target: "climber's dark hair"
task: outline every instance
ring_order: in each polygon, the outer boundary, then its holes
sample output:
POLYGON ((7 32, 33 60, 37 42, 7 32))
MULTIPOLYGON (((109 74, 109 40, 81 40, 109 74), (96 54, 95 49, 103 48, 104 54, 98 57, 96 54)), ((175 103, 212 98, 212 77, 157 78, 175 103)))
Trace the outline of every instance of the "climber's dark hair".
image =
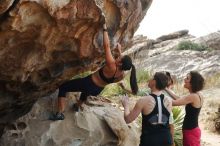
POLYGON ((132 62, 131 58, 127 55, 126 55, 122 57, 121 61, 122 65, 121 64, 121 69, 125 71, 128 70, 130 70, 132 66, 132 62))
POLYGON ((156 88, 160 90, 162 90, 166 88, 168 84, 168 77, 165 73, 161 72, 156 72, 153 79, 156 81, 156 88))
POLYGON ((202 75, 199 73, 195 71, 191 71, 190 74, 191 78, 190 81, 192 92, 195 93, 203 89, 204 85, 205 85, 205 81, 202 75))
POLYGON ((171 72, 166 71, 165 74, 167 75, 168 79, 168 85, 167 86, 174 84, 174 81, 170 73, 171 72), (170 80, 170 85, 169 83, 170 80))
POLYGON ((130 79, 130 83, 131 89, 133 94, 137 94, 138 90, 138 88, 136 76, 136 71, 135 67, 132 63, 132 59, 127 55, 126 55, 122 57, 121 61, 122 65, 121 64, 121 69, 125 71, 128 70, 132 69, 131 70, 130 79))

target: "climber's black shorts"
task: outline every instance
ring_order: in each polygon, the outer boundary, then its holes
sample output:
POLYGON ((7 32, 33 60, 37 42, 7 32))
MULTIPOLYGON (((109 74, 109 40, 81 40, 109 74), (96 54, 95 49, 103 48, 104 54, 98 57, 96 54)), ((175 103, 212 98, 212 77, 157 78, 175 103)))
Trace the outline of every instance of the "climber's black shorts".
POLYGON ((171 146, 172 144, 172 137, 169 130, 167 129, 168 130, 155 131, 148 133, 149 132, 143 133, 142 131, 142 134, 140 138, 140 145, 138 146, 171 146))
POLYGON ((90 75, 88 76, 83 78, 79 78, 68 81, 63 84, 59 87, 59 92, 58 97, 65 97, 66 93, 69 92, 81 92, 80 99, 80 100, 84 101, 88 98, 86 97, 92 95, 92 96, 96 96, 105 88, 97 86, 92 80, 92 76, 90 75))

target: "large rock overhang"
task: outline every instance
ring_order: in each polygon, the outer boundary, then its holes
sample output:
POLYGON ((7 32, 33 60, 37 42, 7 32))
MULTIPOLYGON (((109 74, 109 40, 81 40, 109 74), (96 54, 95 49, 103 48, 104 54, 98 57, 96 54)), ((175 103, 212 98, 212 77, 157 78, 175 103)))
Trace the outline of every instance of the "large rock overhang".
POLYGON ((30 111, 32 106, 38 98, 43 96, 52 92, 61 84, 75 75, 85 71, 96 69, 104 58, 104 53, 102 41, 102 26, 105 20, 107 24, 111 46, 113 49, 117 42, 121 42, 123 50, 127 46, 145 15, 153 0, 56 0, 2 0, 0 3, 0 77, 0 127, 4 127, 4 124, 14 120, 30 111))

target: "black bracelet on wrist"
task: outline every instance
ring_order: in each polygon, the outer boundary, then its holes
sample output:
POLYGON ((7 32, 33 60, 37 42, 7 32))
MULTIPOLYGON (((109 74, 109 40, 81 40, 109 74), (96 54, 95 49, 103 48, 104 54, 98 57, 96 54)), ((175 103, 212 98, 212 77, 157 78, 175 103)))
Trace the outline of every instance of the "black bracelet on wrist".
POLYGON ((107 31, 107 29, 103 28, 103 31, 107 31))

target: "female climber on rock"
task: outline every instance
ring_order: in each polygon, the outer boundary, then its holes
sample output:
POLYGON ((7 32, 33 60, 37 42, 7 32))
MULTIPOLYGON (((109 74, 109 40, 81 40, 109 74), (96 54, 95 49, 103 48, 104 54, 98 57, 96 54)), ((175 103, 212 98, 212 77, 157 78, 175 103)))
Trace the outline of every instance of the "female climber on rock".
POLYGON ((126 55, 125 56, 121 56, 121 45, 117 44, 116 48, 119 52, 119 56, 116 60, 113 56, 111 52, 109 39, 106 24, 104 24, 103 27, 103 44, 105 51, 105 64, 98 70, 92 74, 87 76, 88 77, 74 79, 66 82, 59 87, 58 100, 58 112, 50 119, 53 120, 64 120, 64 114, 63 114, 65 107, 65 96, 67 92, 81 92, 80 98, 79 99, 75 105, 74 103, 75 110, 79 110, 77 109, 86 101, 88 96, 92 95, 93 96, 97 96, 103 90, 106 85, 120 81, 124 78, 124 71, 130 70, 131 68, 130 80, 130 84, 133 94, 137 94, 138 88, 136 78, 136 71, 135 67, 132 63, 132 61, 130 57, 126 55))

